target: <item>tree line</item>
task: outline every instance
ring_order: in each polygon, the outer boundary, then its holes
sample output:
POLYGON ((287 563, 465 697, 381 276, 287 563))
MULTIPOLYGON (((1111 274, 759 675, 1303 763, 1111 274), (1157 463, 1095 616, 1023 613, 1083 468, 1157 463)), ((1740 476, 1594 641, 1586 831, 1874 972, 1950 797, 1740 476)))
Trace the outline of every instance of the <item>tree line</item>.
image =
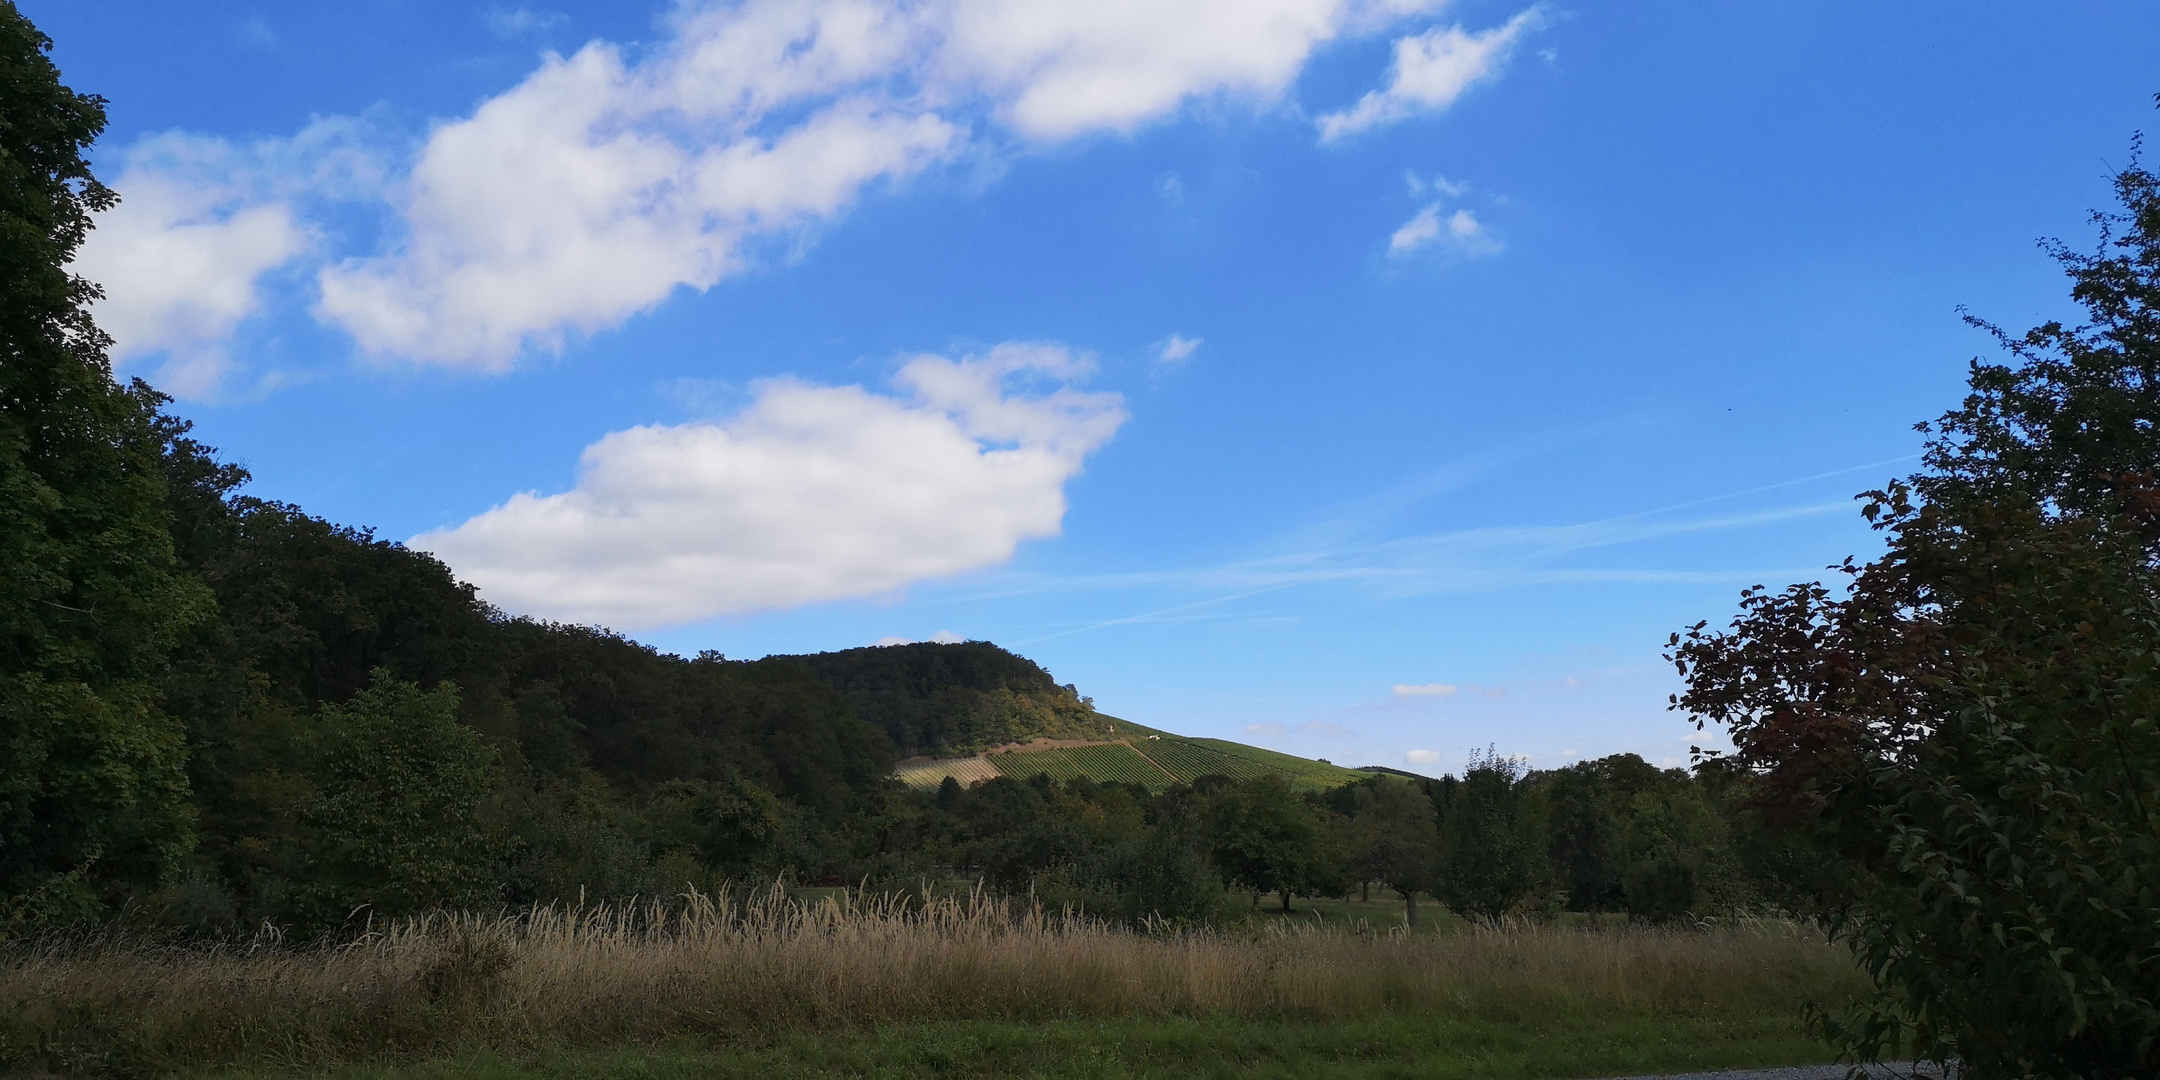
POLYGON ((1000 777, 965 787, 949 777, 937 791, 912 793, 892 811, 881 876, 894 886, 956 878, 1137 924, 1234 918, 1271 894, 1286 912, 1298 897, 1371 899, 1374 889, 1402 904, 1406 923, 1421 923, 1420 901, 1436 901, 1465 918, 1549 917, 1564 911, 1619 913, 1650 921, 1776 910, 1789 890, 1790 861, 1768 856, 1778 845, 1747 812, 1743 791, 1720 770, 1659 769, 1630 753, 1533 773, 1519 761, 1488 751, 1473 757, 1462 775, 1435 779, 1384 773, 1328 790, 1298 790, 1281 778, 1210 776, 1154 793, 1140 785, 1000 777))

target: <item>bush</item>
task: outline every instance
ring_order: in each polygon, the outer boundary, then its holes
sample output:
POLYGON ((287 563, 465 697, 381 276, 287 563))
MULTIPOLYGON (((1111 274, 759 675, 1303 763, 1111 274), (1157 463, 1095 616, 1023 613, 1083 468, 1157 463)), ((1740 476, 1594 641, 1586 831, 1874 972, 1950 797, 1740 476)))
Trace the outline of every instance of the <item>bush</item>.
POLYGON ((466 909, 499 901, 493 873, 500 846, 481 824, 481 809, 498 785, 494 753, 456 719, 457 693, 447 682, 429 692, 377 670, 370 685, 342 706, 324 706, 306 769, 315 789, 299 812, 309 834, 303 859, 308 871, 297 902, 301 927, 315 931, 330 929, 363 908, 372 916, 402 916, 441 907, 466 909))

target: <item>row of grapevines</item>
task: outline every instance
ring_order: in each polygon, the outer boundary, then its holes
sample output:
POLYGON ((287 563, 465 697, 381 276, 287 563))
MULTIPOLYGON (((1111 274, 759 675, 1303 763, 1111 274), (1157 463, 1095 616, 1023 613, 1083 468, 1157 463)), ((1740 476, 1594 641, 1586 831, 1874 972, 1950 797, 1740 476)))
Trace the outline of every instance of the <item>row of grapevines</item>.
POLYGON ((998 771, 989 763, 981 758, 941 759, 896 769, 896 777, 913 789, 933 790, 939 787, 947 776, 951 776, 964 787, 999 775, 998 771))
POLYGON ((1323 787, 1334 787, 1365 778, 1368 774, 1355 770, 1224 740, 1194 738, 1191 742, 1278 772, 1297 781, 1323 787))
POLYGON ((1027 779, 1042 774, 1062 782, 1084 777, 1097 782, 1116 782, 1137 784, 1159 790, 1171 783, 1171 778, 1128 745, 1113 744, 989 755, 988 760, 1004 775, 1018 779, 1027 779))
POLYGON ((1173 777, 1129 745, 1119 743, 1106 745, 1073 748, 1066 751, 1077 765, 1098 782, 1112 781, 1146 786, 1157 790, 1175 781, 1173 777))
POLYGON ((1181 782, 1189 783, 1203 775, 1222 775, 1240 779, 1250 778, 1271 771, 1258 764, 1180 739, 1149 740, 1142 752, 1178 777, 1181 782))

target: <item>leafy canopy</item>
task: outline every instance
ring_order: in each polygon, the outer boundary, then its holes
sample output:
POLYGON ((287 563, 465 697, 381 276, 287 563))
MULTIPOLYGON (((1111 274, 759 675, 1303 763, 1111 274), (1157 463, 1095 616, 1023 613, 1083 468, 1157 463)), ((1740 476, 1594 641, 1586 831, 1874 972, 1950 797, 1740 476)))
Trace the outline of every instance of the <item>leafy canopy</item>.
POLYGON ((2101 249, 2089 257, 2052 244, 2092 321, 2074 329, 2052 322, 2005 342, 2017 364, 1974 363, 1967 402, 1932 425, 1924 472, 1871 496, 1865 513, 1889 538, 1887 553, 1865 566, 1844 565, 1850 587, 1840 596, 1818 583, 1747 591, 1729 629, 1674 635, 1672 656, 1689 686, 1674 705, 1729 732, 1764 813, 1837 859, 1800 901, 1851 947, 1885 992, 1876 1007, 1830 1025, 1856 1054, 1873 1057, 1901 1041, 1925 1056, 1962 1059, 1969 1077, 2145 1077, 2160 1064, 2160 700, 2160 494, 2153 486, 2160 456, 2160 183, 2134 161, 2115 181, 2122 212, 2099 216, 2101 249))
POLYGON ((158 689, 173 638, 210 611, 208 591, 175 570, 164 508, 165 489, 149 391, 115 384, 106 358, 109 340, 90 320, 97 287, 66 269, 97 213, 117 200, 92 174, 82 153, 104 127, 103 101, 67 88, 47 55, 52 44, 10 3, 0 2, 0 569, 0 829, 0 923, 91 913, 130 890, 153 886, 170 875, 192 843, 180 731, 162 710, 158 689))

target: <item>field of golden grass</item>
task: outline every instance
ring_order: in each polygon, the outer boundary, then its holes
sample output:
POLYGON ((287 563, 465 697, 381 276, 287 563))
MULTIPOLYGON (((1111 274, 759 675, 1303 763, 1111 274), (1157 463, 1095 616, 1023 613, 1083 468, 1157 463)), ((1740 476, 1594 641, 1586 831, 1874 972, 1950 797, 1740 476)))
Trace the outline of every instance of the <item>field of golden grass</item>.
POLYGON ((922 1023, 1188 1017, 1340 1024, 1394 1017, 1549 1025, 1610 1019, 1796 1017, 1805 1000, 1845 1000, 1865 988, 1847 955, 1811 932, 1772 922, 1680 929, 1572 929, 1533 924, 1469 927, 1442 936, 1351 932, 1278 920, 1245 928, 1133 931, 980 895, 798 901, 777 889, 746 897, 688 895, 676 903, 578 909, 546 908, 502 916, 440 915, 373 930, 343 945, 290 948, 270 939, 208 948, 79 938, 10 945, 0 966, 0 1072, 123 1075, 181 1074, 232 1067, 303 1070, 356 1062, 409 1062, 462 1053, 510 1054, 768 1040, 778 1033, 862 1032, 922 1023))

